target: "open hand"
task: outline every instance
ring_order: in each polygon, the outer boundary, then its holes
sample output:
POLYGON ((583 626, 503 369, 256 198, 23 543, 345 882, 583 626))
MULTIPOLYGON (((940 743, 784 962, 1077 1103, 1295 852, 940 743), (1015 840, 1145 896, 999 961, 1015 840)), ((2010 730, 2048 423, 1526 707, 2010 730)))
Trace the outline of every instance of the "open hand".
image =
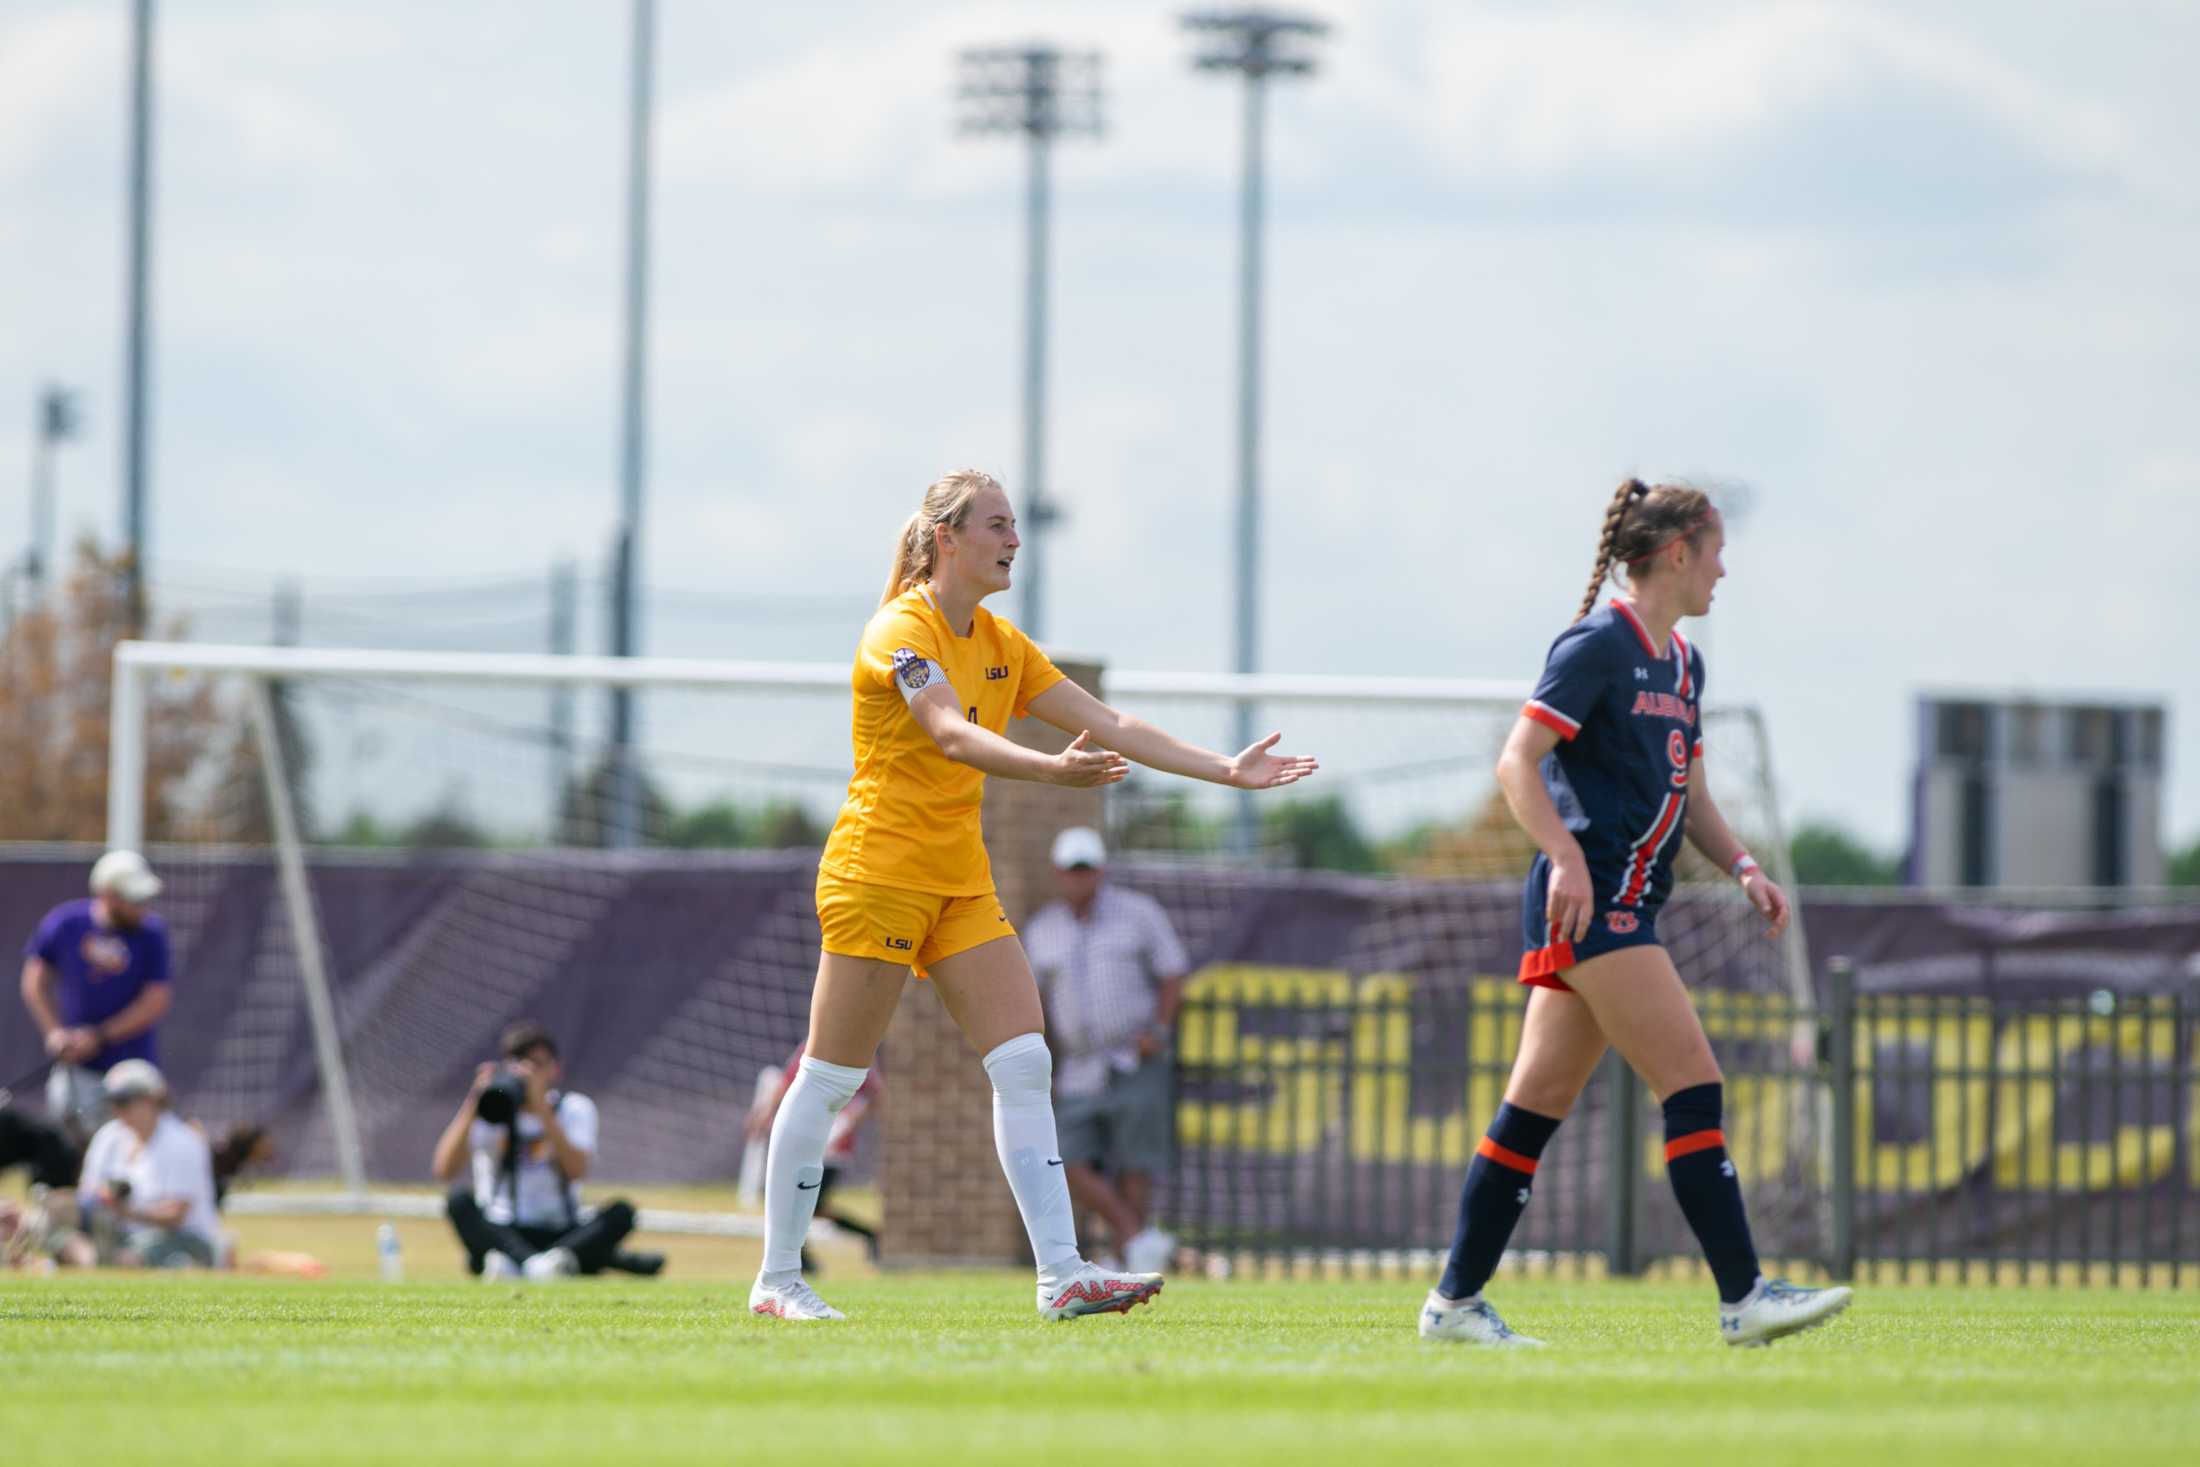
POLYGON ((1318 760, 1310 756, 1279 756, 1270 752, 1283 736, 1277 731, 1245 749, 1230 762, 1227 781, 1232 786, 1245 789, 1264 789, 1284 786, 1309 776, 1319 769, 1318 760))
POLYGON ((1054 758, 1054 783, 1074 788, 1089 788, 1120 782, 1129 772, 1128 760, 1115 751, 1091 745, 1089 730, 1079 733, 1064 751, 1054 758))

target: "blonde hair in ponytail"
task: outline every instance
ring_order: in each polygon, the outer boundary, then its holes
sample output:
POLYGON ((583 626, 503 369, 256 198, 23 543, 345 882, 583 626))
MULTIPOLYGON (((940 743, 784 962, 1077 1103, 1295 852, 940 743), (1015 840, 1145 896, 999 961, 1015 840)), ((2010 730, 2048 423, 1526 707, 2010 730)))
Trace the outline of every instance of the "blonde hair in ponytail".
POLYGON ((920 509, 907 520, 899 536, 880 605, 885 605, 912 587, 930 580, 936 568, 939 525, 958 530, 965 523, 972 500, 984 489, 1002 487, 990 475, 972 468, 945 475, 927 487, 920 509))

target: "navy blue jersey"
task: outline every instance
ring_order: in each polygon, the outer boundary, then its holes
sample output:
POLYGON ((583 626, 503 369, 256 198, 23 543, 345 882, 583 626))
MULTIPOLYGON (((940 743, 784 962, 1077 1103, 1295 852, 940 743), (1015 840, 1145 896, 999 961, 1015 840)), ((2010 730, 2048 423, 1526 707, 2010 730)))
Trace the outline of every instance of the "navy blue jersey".
POLYGON ((1598 908, 1619 907, 1656 910, 1671 888, 1674 858, 1681 843, 1691 763, 1701 756, 1700 703, 1704 674, 1701 656, 1676 632, 1661 657, 1641 621, 1628 603, 1615 599, 1560 634, 1524 714, 1557 732, 1562 740, 1542 764, 1543 780, 1562 819, 1583 848, 1598 908))

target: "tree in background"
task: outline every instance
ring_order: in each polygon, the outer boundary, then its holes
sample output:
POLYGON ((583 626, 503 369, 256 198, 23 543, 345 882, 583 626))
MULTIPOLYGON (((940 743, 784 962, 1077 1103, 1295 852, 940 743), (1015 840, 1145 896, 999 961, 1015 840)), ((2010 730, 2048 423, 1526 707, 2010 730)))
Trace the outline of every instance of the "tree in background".
POLYGON ((1797 883, 1803 886, 1875 887, 1899 885, 1901 880, 1901 862, 1896 858, 1879 854, 1841 826, 1825 820, 1807 820, 1798 825, 1790 838, 1790 855, 1797 883))
POLYGON ((1260 813, 1265 845, 1287 849, 1292 867, 1300 869, 1363 873, 1381 869, 1375 850, 1363 835, 1342 796, 1332 794, 1319 798, 1277 801, 1267 804, 1260 813))
MULTIPOLYGON (((583 775, 568 783, 561 801, 555 844, 576 847, 605 847, 610 837, 614 764, 613 752, 607 748, 583 775)), ((656 844, 671 824, 671 807, 658 785, 639 769, 633 774, 640 802, 640 828, 643 844, 656 844)))
POLYGON ((745 807, 728 800, 719 800, 672 816, 664 829, 663 844, 678 849, 802 849, 822 847, 826 830, 798 804, 791 801, 771 801, 756 807, 745 807))
POLYGON ((2200 887, 2200 836, 2196 838, 2181 850, 2172 853, 2169 860, 2167 879, 2171 885, 2181 887, 2200 887))
MULTIPOLYGON (((125 587, 126 553, 106 554, 88 537, 77 544, 72 567, 53 602, 13 618, 0 647, 0 839, 99 842, 105 837, 113 652, 129 627, 125 587)), ((200 816, 196 802, 180 799, 193 771, 228 747, 228 726, 203 679, 160 679, 150 687, 147 718, 146 831, 150 840, 185 838, 200 816)), ((184 624, 173 620, 160 629, 165 639, 181 640, 184 624)))

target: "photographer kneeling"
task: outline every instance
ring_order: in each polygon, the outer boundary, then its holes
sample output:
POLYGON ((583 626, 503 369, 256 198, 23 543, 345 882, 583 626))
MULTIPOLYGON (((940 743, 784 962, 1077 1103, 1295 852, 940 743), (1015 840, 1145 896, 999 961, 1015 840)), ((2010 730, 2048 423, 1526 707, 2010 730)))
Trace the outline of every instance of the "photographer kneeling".
POLYGON ((453 1182, 470 1154, 472 1180, 451 1190, 446 1211, 468 1256, 468 1269, 488 1280, 524 1278, 544 1280, 619 1268, 655 1273, 660 1256, 619 1253, 618 1246, 635 1225, 635 1209, 622 1199, 584 1217, 575 1186, 589 1171, 597 1141, 597 1110, 586 1096, 555 1089, 562 1070, 555 1042, 542 1027, 522 1022, 507 1030, 502 1039, 503 1063, 482 1065, 464 1102, 437 1142, 432 1167, 438 1181, 453 1182))

